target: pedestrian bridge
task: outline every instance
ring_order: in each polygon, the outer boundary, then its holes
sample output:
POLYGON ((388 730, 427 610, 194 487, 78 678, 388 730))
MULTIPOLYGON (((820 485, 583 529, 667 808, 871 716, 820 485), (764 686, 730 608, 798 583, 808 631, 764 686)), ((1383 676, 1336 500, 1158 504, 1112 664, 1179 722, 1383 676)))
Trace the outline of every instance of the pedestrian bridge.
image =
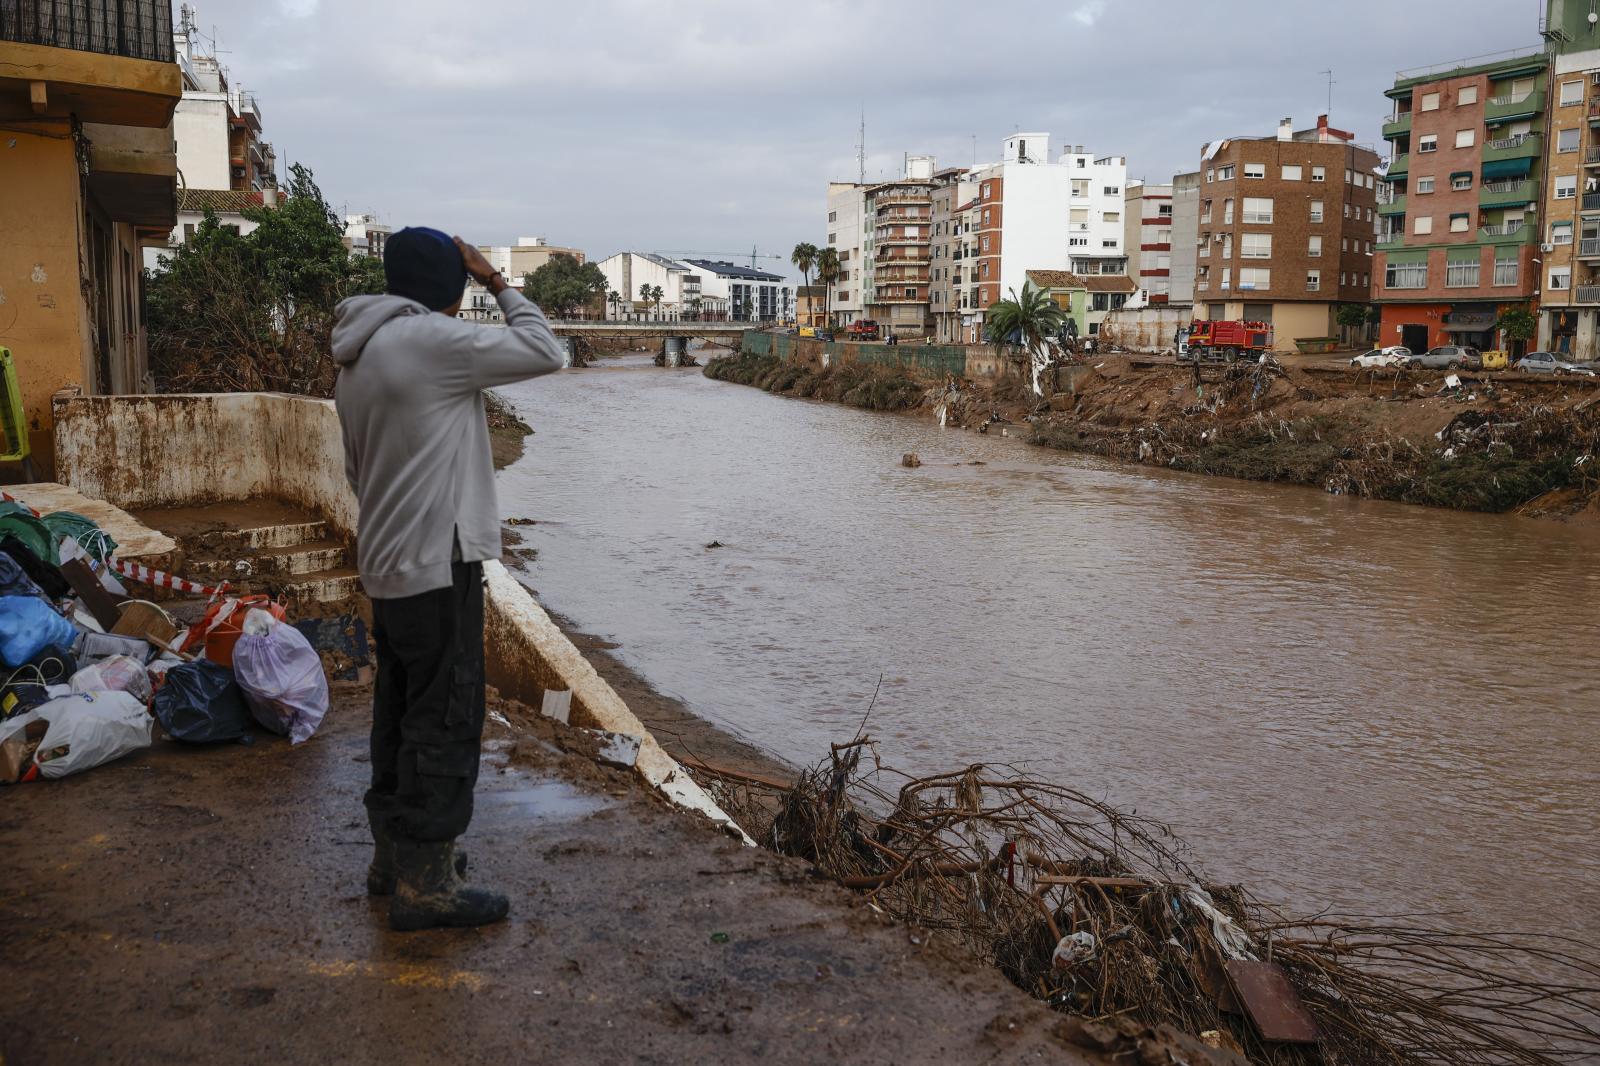
POLYGON ((660 320, 621 321, 573 320, 553 320, 550 324, 557 335, 566 337, 577 336, 597 339, 612 338, 659 338, 672 337, 726 340, 736 338, 747 330, 763 328, 761 324, 745 322, 660 320))

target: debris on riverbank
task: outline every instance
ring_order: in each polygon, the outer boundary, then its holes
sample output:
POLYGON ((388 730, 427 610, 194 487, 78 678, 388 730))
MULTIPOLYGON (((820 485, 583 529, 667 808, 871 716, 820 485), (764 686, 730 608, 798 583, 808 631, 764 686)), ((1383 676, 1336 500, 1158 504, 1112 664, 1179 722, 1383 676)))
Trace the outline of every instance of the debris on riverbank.
POLYGON ((1304 919, 1285 918, 1238 886, 1208 885, 1186 859, 1187 848, 1167 827, 1007 768, 981 765, 917 779, 881 766, 870 738, 843 744, 786 790, 730 774, 712 784, 718 800, 760 843, 780 853, 800 857, 883 912, 994 965, 1022 989, 1070 1016, 1084 1047, 1117 1038, 1118 1026, 1173 1027, 1216 1047, 1280 1066, 1351 1064, 1518 1063, 1548 1065, 1587 1060, 1600 1052, 1600 967, 1590 946, 1552 934, 1454 933, 1417 927, 1410 920, 1324 914, 1304 919))
POLYGON ((918 411, 951 427, 983 430, 1000 422, 1026 423, 1032 444, 1205 474, 1310 485, 1335 493, 1452 508, 1600 520, 1600 392, 1577 382, 1482 378, 1472 381, 1437 373, 1284 366, 1274 361, 1201 368, 1114 357, 1045 374, 1050 399, 1038 403, 1018 379, 984 383, 934 378, 910 368, 847 364, 817 369, 775 357, 746 354, 708 364, 706 376, 758 386, 770 392, 829 400, 880 410, 918 411))

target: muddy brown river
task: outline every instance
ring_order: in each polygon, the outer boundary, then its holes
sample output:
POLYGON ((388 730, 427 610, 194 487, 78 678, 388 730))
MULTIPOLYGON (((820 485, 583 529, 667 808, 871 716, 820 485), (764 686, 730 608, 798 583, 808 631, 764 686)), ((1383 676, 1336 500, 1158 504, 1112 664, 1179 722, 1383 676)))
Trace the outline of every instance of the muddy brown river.
POLYGON ((540 555, 525 577, 550 606, 612 641, 630 666, 710 720, 797 765, 814 762, 832 741, 850 738, 882 677, 870 727, 887 762, 912 770, 946 770, 978 760, 1012 762, 1174 825, 1202 869, 1298 910, 1328 907, 1364 913, 1428 912, 1457 927, 1546 930, 1600 940, 1600 534, 1555 523, 1359 501, 1318 492, 1115 465, 898 417, 778 397, 629 359, 505 390, 537 430, 524 459, 500 476, 502 511, 539 521, 525 532, 540 555), (904 452, 920 453, 921 468, 901 467, 904 452))

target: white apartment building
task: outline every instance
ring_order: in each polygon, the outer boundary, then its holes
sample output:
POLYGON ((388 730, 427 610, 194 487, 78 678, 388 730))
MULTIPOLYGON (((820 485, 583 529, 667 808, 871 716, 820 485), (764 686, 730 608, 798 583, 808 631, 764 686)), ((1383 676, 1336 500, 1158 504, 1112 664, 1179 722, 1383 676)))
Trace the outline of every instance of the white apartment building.
POLYGON ((606 277, 610 292, 619 295, 620 301, 607 300, 607 316, 621 319, 658 317, 669 319, 687 317, 704 310, 702 303, 703 295, 699 274, 688 265, 652 253, 625 251, 610 256, 596 264, 606 277), (660 287, 663 293, 659 306, 641 296, 641 287, 660 287))
POLYGON ((567 255, 581 264, 586 261, 585 253, 580 249, 550 245, 543 237, 519 237, 516 245, 507 246, 479 246, 479 251, 512 285, 520 287, 525 283, 526 278, 556 255, 567 255))
POLYGON ((390 226, 380 223, 375 213, 346 214, 344 242, 353 254, 382 259, 387 240, 393 231, 390 226))
POLYGON ((1136 182, 1126 186, 1124 205, 1124 247, 1129 260, 1128 274, 1135 282, 1145 302, 1152 305, 1166 304, 1170 301, 1174 222, 1173 185, 1136 182))
POLYGON ((680 260, 680 264, 698 274, 703 299, 706 303, 727 307, 727 318, 736 321, 787 321, 794 317, 793 290, 782 276, 724 261, 700 260, 680 260))
POLYGON ((829 296, 834 324, 845 325, 865 316, 866 301, 870 293, 866 292, 868 253, 871 246, 867 223, 866 195, 869 185, 833 181, 828 188, 826 234, 826 243, 820 247, 833 247, 840 259, 840 276, 832 286, 829 296))

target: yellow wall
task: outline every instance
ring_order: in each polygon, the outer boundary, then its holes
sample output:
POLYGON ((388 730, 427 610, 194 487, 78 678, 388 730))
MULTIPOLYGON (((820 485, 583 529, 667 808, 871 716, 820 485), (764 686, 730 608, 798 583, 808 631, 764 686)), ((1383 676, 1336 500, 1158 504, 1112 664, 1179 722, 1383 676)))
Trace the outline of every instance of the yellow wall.
POLYGON ((0 344, 12 349, 36 461, 46 471, 51 466, 50 398, 56 390, 72 384, 90 388, 93 381, 89 319, 80 281, 80 239, 83 226, 83 207, 73 139, 66 122, 7 123, 0 136, 0 252, 0 344))
POLYGON ((1295 351, 1294 340, 1338 336, 1337 326, 1332 321, 1331 304, 1323 303, 1282 302, 1273 304, 1274 351, 1295 351))

